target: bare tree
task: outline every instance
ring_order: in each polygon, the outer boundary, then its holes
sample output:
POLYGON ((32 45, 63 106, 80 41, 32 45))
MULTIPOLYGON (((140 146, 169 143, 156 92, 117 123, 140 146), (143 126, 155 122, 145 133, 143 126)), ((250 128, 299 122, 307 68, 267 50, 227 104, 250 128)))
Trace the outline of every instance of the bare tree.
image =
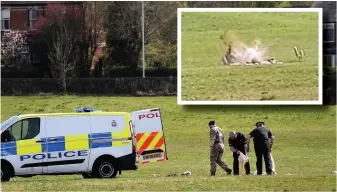
POLYGON ((99 59, 100 58, 95 56, 97 50, 105 44, 105 40, 104 19, 105 15, 107 12, 107 8, 108 2, 87 1, 83 3, 82 12, 83 30, 79 33, 82 35, 82 39, 84 43, 82 51, 83 53, 83 61, 81 61, 77 67, 79 72, 80 72, 80 76, 85 77, 90 76, 91 68, 95 66, 99 59))
POLYGON ((170 25, 173 20, 175 24, 176 24, 177 18, 177 14, 176 14, 178 6, 179 7, 184 7, 182 2, 173 2, 167 1, 169 2, 144 2, 145 16, 145 27, 144 25, 145 33, 145 38, 146 42, 154 40, 154 36, 158 37, 164 28, 170 27, 174 30, 174 34, 176 34, 176 25, 175 26, 170 25))
MULTIPOLYGON (((120 2, 114 1, 108 3, 106 26, 108 30, 107 39, 107 43, 109 47, 110 56, 117 65, 124 66, 137 67, 140 57, 140 52, 142 48, 141 29, 142 31, 141 18, 142 12, 141 2, 120 2), (124 51, 120 50, 124 49, 124 51)), ((183 6, 183 3, 179 2, 144 2, 145 16, 145 30, 144 28, 145 36, 145 45, 162 38, 164 34, 168 38, 176 34, 176 16, 177 7, 183 6)))
POLYGON ((62 87, 63 91, 67 91, 67 83, 66 78, 68 77, 69 73, 75 66, 79 58, 79 54, 76 54, 76 44, 78 39, 76 34, 72 30, 68 28, 67 24, 61 20, 57 23, 59 24, 59 29, 54 36, 52 45, 50 47, 50 52, 48 53, 48 57, 51 63, 51 70, 54 77, 58 80, 62 87))

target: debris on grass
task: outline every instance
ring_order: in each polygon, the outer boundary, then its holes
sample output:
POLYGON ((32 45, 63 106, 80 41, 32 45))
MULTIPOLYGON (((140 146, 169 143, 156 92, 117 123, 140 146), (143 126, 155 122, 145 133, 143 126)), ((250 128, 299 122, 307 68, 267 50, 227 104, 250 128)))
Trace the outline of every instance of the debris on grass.
POLYGON ((191 176, 191 171, 188 170, 180 174, 172 173, 167 175, 167 177, 171 177, 184 176, 191 176))
POLYGON ((220 37, 224 46, 225 46, 227 51, 226 51, 225 55, 221 58, 221 63, 225 65, 254 65, 277 64, 282 64, 282 62, 277 61, 277 59, 273 57, 269 57, 268 54, 268 48, 263 46, 260 41, 261 40, 254 40, 251 45, 248 45, 237 38, 235 34, 229 31, 225 31, 220 37))

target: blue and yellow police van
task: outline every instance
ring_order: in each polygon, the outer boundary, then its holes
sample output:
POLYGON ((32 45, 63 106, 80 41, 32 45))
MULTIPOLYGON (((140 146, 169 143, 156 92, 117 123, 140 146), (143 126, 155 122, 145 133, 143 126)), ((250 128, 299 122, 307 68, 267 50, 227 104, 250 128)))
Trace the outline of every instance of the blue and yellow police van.
POLYGON ((95 111, 90 107, 83 107, 68 113, 21 114, 12 117, 5 121, 1 125, 1 181, 9 181, 11 177, 19 176, 24 177, 38 175, 82 174, 84 178, 113 178, 123 170, 137 170, 138 163, 143 164, 167 160, 166 148, 161 116, 159 108, 148 109, 132 112, 107 112, 95 111))

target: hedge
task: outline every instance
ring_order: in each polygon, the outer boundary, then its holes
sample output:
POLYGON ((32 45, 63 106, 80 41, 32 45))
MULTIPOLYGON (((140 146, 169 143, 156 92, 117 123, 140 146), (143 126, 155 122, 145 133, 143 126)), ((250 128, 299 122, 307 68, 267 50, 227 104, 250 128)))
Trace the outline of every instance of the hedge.
MULTIPOLYGON (((129 68, 114 68, 104 72, 106 73, 102 76, 105 77, 141 77, 143 76, 143 72, 142 68, 131 69, 129 68)), ((4 78, 43 78, 39 72, 35 70, 29 71, 6 70, 5 72, 4 69, 1 73, 1 77, 4 78)), ((146 68, 145 72, 145 76, 148 77, 177 77, 177 68, 146 68)), ((94 77, 97 74, 93 74, 94 77)))
MULTIPOLYGON (((110 77, 142 77, 143 71, 143 69, 141 68, 134 69, 124 68, 114 68, 107 72, 107 76, 110 77)), ((145 76, 148 77, 177 77, 177 68, 145 68, 145 76)))
MULTIPOLYGON (((69 79, 67 91, 68 94, 76 94, 80 95, 84 94, 97 95, 114 95, 137 96, 175 96, 177 87, 177 79, 173 77, 172 78, 152 77, 147 77, 145 78, 83 78, 69 79)), ((5 78, 1 80, 1 95, 34 95, 43 93, 62 94, 63 92, 57 80, 50 78, 46 79, 40 78, 31 78, 11 79, 5 78)))

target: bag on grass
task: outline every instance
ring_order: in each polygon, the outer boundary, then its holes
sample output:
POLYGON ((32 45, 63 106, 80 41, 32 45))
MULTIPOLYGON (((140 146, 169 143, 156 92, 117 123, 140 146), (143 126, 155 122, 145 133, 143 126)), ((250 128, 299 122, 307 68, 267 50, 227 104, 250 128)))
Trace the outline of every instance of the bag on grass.
POLYGON ((246 164, 247 161, 248 163, 249 157, 245 155, 241 152, 240 153, 238 158, 239 162, 239 163, 244 164, 242 165, 246 164))

